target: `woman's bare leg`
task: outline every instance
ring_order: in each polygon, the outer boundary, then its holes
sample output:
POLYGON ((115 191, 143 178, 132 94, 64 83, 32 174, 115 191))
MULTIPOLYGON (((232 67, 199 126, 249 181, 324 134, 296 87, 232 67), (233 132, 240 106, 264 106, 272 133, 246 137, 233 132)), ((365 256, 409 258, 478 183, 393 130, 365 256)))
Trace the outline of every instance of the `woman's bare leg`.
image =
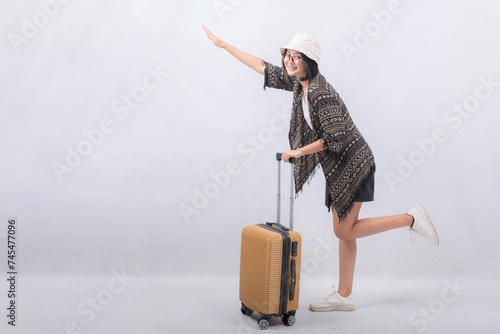
POLYGON ((355 264, 357 249, 356 239, 352 240, 339 240, 339 287, 338 292, 341 296, 345 297, 349 296, 352 290, 353 284, 355 264))
POLYGON ((347 297, 352 291, 355 263, 357 249, 356 240, 358 238, 364 237, 397 228, 408 226, 412 224, 413 220, 411 216, 404 214, 383 217, 369 218, 358 220, 358 217, 362 204, 361 202, 355 202, 351 211, 343 222, 340 224, 338 216, 332 204, 334 231, 339 240, 339 286, 338 293, 342 296, 347 297))

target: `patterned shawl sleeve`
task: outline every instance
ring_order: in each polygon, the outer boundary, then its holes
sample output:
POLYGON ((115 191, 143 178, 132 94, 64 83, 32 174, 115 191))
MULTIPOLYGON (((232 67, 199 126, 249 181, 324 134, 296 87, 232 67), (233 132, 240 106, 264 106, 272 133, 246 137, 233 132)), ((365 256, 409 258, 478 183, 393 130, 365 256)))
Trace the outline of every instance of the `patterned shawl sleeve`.
POLYGON ((293 91, 295 77, 292 77, 288 75, 285 68, 282 68, 266 62, 264 60, 265 66, 265 70, 264 91, 266 87, 286 90, 289 91, 293 91))
POLYGON ((323 130, 321 136, 325 143, 326 148, 338 154, 342 151, 345 144, 346 130, 346 124, 347 110, 344 103, 335 91, 322 90, 322 92, 319 92, 312 97, 312 102, 318 113, 320 123, 323 130))

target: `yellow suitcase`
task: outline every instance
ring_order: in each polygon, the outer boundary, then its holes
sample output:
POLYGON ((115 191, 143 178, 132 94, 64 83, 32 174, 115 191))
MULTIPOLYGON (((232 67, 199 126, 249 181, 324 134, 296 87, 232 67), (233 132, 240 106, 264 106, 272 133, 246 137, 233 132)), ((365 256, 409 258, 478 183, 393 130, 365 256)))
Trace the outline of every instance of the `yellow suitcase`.
POLYGON ((292 161, 290 207, 290 227, 288 228, 280 224, 280 168, 281 154, 279 152, 276 156, 278 166, 277 222, 247 226, 242 230, 240 269, 240 289, 239 295, 241 303, 241 313, 251 316, 255 311, 261 314, 258 324, 260 329, 268 329, 271 317, 282 317, 283 324, 290 326, 295 325, 295 316, 299 301, 301 242, 301 236, 293 230, 293 202, 294 198, 293 177, 294 160, 292 161))

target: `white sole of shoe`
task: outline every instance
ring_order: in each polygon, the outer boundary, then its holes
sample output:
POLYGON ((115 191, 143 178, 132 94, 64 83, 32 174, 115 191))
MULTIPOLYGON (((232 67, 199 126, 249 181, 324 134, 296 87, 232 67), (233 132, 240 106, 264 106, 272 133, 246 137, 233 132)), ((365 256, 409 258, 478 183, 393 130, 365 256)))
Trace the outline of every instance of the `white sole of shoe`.
POLYGON ((310 306, 310 310, 316 312, 321 312, 340 311, 353 311, 355 310, 355 306, 353 305, 341 305, 343 306, 338 306, 334 308, 330 307, 323 307, 311 308, 310 306))
POLYGON ((435 246, 439 245, 439 238, 436 230, 427 212, 423 206, 422 204, 417 204, 416 208, 417 210, 424 219, 424 221, 429 229, 436 243, 432 245, 435 246))

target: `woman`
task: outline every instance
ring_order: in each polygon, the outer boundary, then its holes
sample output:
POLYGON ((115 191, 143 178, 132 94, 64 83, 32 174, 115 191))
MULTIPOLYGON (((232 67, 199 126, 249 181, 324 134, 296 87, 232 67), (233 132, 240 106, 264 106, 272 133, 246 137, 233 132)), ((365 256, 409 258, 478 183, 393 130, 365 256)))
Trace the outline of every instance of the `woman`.
POLYGON ((264 87, 268 87, 293 91, 293 101, 289 135, 290 149, 283 152, 282 160, 288 162, 291 157, 297 158, 294 173, 296 192, 300 191, 305 183, 314 173, 317 166, 321 164, 326 180, 326 205, 333 215, 333 227, 335 235, 339 238, 339 289, 323 299, 311 304, 310 309, 314 311, 352 311, 355 307, 351 296, 357 247, 356 239, 397 228, 406 227, 420 235, 432 245, 438 245, 439 241, 437 233, 424 207, 420 204, 403 214, 373 218, 357 219, 363 202, 373 201, 375 164, 372 151, 353 122, 345 105, 339 95, 319 72, 318 67, 321 47, 312 36, 302 33, 296 34, 289 44, 281 48, 282 60, 282 67, 275 66, 242 51, 222 41, 203 26, 208 38, 218 47, 223 48, 236 58, 265 77, 264 87))

